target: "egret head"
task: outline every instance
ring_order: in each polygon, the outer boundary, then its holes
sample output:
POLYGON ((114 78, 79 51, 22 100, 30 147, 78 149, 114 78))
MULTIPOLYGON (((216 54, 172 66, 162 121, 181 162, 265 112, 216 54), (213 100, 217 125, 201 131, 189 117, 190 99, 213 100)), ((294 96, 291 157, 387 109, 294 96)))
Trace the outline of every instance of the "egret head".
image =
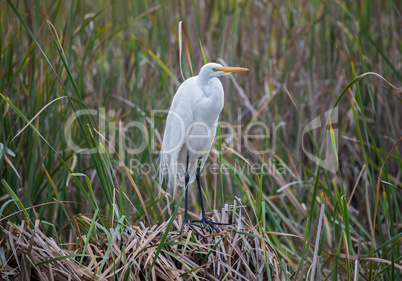
POLYGON ((201 68, 200 73, 199 75, 208 78, 217 77, 232 74, 230 73, 235 72, 248 71, 248 69, 247 68, 235 67, 224 67, 220 64, 214 63, 207 63, 201 68))

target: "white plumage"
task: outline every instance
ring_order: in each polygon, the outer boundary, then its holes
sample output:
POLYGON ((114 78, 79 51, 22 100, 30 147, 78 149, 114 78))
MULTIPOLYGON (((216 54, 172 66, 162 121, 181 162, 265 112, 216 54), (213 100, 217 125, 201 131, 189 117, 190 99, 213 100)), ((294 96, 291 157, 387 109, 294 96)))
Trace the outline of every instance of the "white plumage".
POLYGON ((198 76, 191 77, 181 84, 174 97, 167 118, 160 156, 160 167, 159 180, 161 185, 164 179, 166 179, 168 187, 172 189, 175 195, 177 185, 185 187, 185 177, 187 153, 189 154, 189 163, 188 167, 189 183, 193 182, 195 178, 195 173, 199 157, 203 156, 201 162, 201 170, 204 165, 216 135, 216 131, 217 121, 224 104, 224 92, 220 80, 216 77, 229 74, 232 72, 245 71, 248 69, 235 67, 222 67, 222 65, 215 63, 208 63, 202 67, 198 76))

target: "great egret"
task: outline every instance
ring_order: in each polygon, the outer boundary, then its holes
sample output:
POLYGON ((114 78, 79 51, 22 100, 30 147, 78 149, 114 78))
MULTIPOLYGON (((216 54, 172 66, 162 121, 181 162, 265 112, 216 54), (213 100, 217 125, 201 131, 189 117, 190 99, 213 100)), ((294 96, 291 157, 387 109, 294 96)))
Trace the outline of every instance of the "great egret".
POLYGON ((224 104, 224 94, 223 87, 220 81, 217 77, 229 74, 233 72, 247 71, 249 69, 237 67, 225 67, 216 63, 207 63, 202 67, 198 76, 191 77, 181 84, 174 97, 168 115, 159 160, 159 181, 161 185, 166 177, 168 188, 173 189, 173 194, 175 194, 177 186, 181 186, 185 188, 185 210, 182 231, 186 224, 196 233, 202 236, 194 227, 206 229, 208 225, 217 232, 219 232, 215 225, 222 225, 222 223, 213 222, 206 217, 201 187, 200 173, 207 159, 216 134, 217 121, 224 104), (188 185, 196 179, 199 188, 201 208, 201 219, 189 221, 188 216, 188 185))

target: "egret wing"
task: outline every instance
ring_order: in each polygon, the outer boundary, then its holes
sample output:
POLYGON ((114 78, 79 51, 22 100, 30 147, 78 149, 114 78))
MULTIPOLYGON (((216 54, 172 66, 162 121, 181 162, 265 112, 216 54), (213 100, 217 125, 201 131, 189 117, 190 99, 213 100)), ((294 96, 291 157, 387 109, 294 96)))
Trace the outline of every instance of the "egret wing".
POLYGON ((161 185, 166 177, 168 188, 173 188, 175 190, 177 183, 177 165, 183 165, 183 163, 178 163, 178 155, 183 145, 185 144, 187 136, 187 130, 193 121, 193 114, 192 101, 194 101, 194 95, 196 95, 197 90, 191 78, 190 78, 181 85, 174 96, 171 107, 168 114, 163 139, 161 151, 159 158, 159 181, 161 185))

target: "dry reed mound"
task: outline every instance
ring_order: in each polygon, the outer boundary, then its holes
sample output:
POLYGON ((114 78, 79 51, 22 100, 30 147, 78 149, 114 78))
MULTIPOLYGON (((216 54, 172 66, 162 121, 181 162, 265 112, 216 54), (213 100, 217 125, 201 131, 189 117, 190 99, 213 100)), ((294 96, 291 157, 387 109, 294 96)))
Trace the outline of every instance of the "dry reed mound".
MULTIPOLYGON (((39 221, 30 227, 24 222, 20 225, 14 225, 9 222, 0 237, 0 260, 1 264, 0 275, 0 280, 63 280, 245 280, 268 280, 268 273, 275 280, 283 280, 281 267, 273 249, 266 241, 257 237, 260 235, 247 218, 241 215, 241 208, 237 208, 235 215, 227 206, 220 212, 213 210, 210 219, 226 222, 234 218, 233 225, 220 227, 224 236, 206 233, 206 238, 197 237, 191 231, 184 231, 180 237, 181 215, 177 216, 151 271, 149 271, 162 236, 167 227, 167 222, 150 228, 135 226, 119 229, 110 229, 106 235, 90 239, 83 258, 81 254, 83 248, 79 242, 59 245, 54 238, 48 237, 39 228, 39 221)), ((85 244, 87 236, 82 236, 85 244)))

